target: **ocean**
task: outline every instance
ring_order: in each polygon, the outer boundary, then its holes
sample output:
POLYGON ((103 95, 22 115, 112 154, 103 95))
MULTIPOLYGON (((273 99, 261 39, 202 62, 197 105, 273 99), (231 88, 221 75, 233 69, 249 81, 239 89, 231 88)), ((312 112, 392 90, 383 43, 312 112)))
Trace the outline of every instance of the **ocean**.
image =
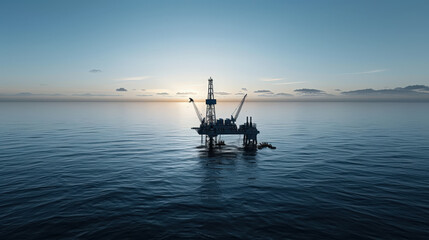
MULTIPOLYGON (((247 116, 252 116, 260 132, 257 140, 271 143, 278 148, 247 151, 241 148, 240 136, 221 136, 227 146, 210 151, 201 146, 201 138, 191 127, 198 127, 198 120, 191 103, 97 102, 0 102, 0 239, 277 239, 429 239, 429 103, 371 102, 246 102, 238 120, 241 125, 247 116)), ((228 118, 239 103, 220 102, 216 105, 217 117, 228 118)))

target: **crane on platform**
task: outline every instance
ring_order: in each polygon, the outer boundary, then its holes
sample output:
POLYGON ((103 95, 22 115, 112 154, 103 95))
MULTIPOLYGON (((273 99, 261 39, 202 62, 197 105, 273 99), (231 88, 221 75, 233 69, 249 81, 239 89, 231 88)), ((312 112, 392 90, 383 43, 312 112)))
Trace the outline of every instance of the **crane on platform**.
POLYGON ((198 109, 198 108, 195 103, 193 99, 191 98, 189 98, 189 102, 192 102, 193 104, 193 106, 199 119, 201 124, 203 124, 205 120, 206 119, 202 117, 202 115, 198 109))
POLYGON ((239 105, 236 110, 232 113, 231 118, 231 120, 234 124, 236 121, 236 120, 238 117, 243 105, 245 100, 247 96, 247 94, 245 94, 239 105), (236 114, 233 117, 233 115, 235 111, 236 114))

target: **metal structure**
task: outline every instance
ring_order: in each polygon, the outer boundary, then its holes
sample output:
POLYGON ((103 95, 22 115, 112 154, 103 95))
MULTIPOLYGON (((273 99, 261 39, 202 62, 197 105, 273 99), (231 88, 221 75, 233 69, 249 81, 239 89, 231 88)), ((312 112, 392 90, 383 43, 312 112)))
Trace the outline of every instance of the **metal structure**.
POLYGON ((213 79, 210 77, 208 80, 208 93, 206 101, 206 120, 207 124, 215 124, 216 122, 216 116, 215 109, 216 99, 214 98, 213 83, 213 79))
POLYGON ((247 94, 244 96, 236 110, 232 114, 230 119, 221 119, 223 118, 216 119, 215 107, 216 103, 216 99, 214 98, 213 83, 213 79, 210 77, 208 80, 208 95, 206 101, 206 116, 207 117, 203 118, 194 101, 191 97, 189 101, 193 104, 195 110, 200 121, 200 126, 191 128, 197 131, 200 136, 201 134, 202 140, 205 135, 205 144, 211 148, 216 145, 220 145, 217 141, 217 137, 221 135, 243 135, 243 144, 245 148, 250 148, 254 149, 257 145, 257 135, 259 132, 256 127, 256 124, 252 123, 252 117, 250 117, 250 123, 249 121, 249 117, 246 118, 246 122, 238 127, 237 128, 236 122, 245 100, 247 96, 247 94))

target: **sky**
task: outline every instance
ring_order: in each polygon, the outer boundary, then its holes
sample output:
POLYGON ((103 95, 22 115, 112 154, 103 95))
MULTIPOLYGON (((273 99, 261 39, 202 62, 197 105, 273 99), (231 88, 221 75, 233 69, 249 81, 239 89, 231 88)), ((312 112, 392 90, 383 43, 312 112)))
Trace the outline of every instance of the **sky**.
POLYGON ((0 100, 23 99, 77 99, 134 100, 185 100, 189 97, 204 99, 207 93, 207 79, 211 76, 214 80, 215 97, 226 100, 239 100, 246 93, 251 100, 329 98, 333 99, 383 97, 402 99, 406 97, 429 99, 429 1, 362 0, 358 1, 204 1, 107 1, 57 1, 14 1, 2 0, 0 6, 0 100))

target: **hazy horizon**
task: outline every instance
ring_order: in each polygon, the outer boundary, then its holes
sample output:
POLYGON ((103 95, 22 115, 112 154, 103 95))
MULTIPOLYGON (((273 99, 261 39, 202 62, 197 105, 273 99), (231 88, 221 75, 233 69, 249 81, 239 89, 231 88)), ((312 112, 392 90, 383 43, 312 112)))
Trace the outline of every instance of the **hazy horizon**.
MULTIPOLYGON (((240 101, 245 94, 250 95, 246 101, 261 102, 318 101, 429 101, 429 87, 424 85, 411 85, 404 87, 399 87, 392 89, 362 89, 342 92, 338 89, 339 93, 335 94, 326 93, 324 90, 302 88, 294 90, 295 95, 287 93, 276 93, 269 90, 258 90, 251 92, 246 90, 234 95, 224 92, 215 92, 215 97, 219 98, 220 102, 233 102, 240 101)), ((69 95, 63 94, 34 94, 30 92, 23 92, 14 94, 0 94, 0 102, 9 101, 114 101, 159 102, 187 102, 191 96, 197 102, 202 102, 206 99, 201 94, 193 93, 188 93, 177 92, 176 95, 164 94, 156 94, 164 97, 156 98, 151 95, 142 95, 146 98, 139 98, 121 95, 97 95, 88 93, 84 94, 73 94, 69 95)), ((119 92, 128 92, 125 88, 119 92)))

